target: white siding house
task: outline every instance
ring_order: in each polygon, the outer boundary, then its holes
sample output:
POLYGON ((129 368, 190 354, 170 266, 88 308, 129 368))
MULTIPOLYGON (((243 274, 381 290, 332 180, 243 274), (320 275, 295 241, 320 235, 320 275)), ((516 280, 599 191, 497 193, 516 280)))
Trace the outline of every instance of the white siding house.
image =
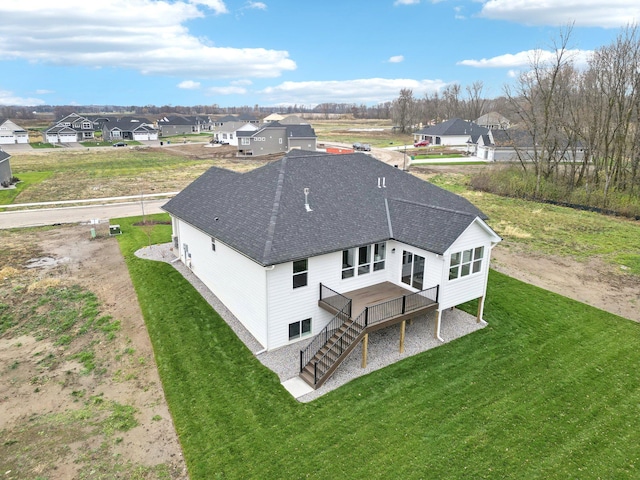
POLYGON ((28 132, 10 120, 0 118, 0 145, 5 144, 24 144, 28 143, 28 132))
MULTIPOLYGON (((482 317, 491 250, 501 239, 485 222, 485 216, 466 200, 361 153, 334 156, 320 153, 299 151, 290 153, 281 160, 243 174, 212 168, 162 207, 172 216, 175 253, 226 306, 265 349, 271 350, 318 335, 330 323, 342 318, 325 305, 321 292, 326 289, 349 296, 351 292, 388 285, 402 292, 402 313, 405 317, 405 296, 426 300, 424 307, 437 309, 437 337, 442 310, 479 298, 478 320, 482 317)), ((352 318, 356 318, 366 306, 350 302, 352 318)))

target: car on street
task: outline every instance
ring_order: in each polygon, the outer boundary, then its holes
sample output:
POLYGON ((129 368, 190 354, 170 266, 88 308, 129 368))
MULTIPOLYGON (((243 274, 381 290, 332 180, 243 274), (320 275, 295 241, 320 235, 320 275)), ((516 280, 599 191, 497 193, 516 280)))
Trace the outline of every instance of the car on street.
POLYGON ((354 143, 353 146, 352 146, 355 151, 371 151, 371 147, 370 144, 366 144, 358 143, 354 143))
POLYGON ((118 142, 113 144, 113 147, 125 147, 128 145, 124 142, 118 142))
POLYGON ((422 141, 416 142, 414 143, 414 147, 424 147, 429 146, 430 142, 429 140, 420 140, 422 141))

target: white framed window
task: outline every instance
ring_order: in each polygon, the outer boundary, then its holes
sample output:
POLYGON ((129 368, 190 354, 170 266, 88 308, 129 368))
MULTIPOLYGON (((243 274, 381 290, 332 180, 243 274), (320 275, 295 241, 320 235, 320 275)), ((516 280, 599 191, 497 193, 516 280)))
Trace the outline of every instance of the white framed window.
POLYGON ((481 246, 452 254, 450 259, 449 280, 453 280, 480 272, 482 268, 482 262, 484 255, 484 247, 481 246))
POLYGON ((306 286, 308 281, 308 259, 301 259, 303 260, 293 261, 293 287, 294 289, 306 286))
POLYGON ((342 251, 342 279, 350 278, 355 275, 355 248, 350 249, 342 251))
POLYGON ((248 138, 241 138, 241 145, 250 145, 250 139, 248 138))
POLYGON ((283 144, 283 139, 281 138, 277 139, 279 140, 279 144, 283 144))
POLYGON ((374 250, 373 255, 374 267, 374 271, 382 270, 385 268, 386 250, 386 245, 385 241, 380 243, 377 243, 373 245, 374 250))
POLYGON ((352 278, 356 275, 364 275, 374 271, 382 270, 385 268, 386 250, 386 242, 379 243, 353 248, 342 251, 342 279, 352 278))
POLYGON ((216 252, 216 239, 213 237, 211 237, 211 247, 212 251, 216 252))
POLYGON ((90 129, 91 127, 91 123, 89 122, 83 122, 82 125, 82 129, 90 129))
POLYGON ((289 341, 293 340, 309 335, 311 332, 311 318, 310 318, 295 322, 289 324, 288 328, 289 334, 289 341))
POLYGON ((367 245, 358 248, 358 275, 361 275, 370 273, 371 265, 371 245, 367 245))

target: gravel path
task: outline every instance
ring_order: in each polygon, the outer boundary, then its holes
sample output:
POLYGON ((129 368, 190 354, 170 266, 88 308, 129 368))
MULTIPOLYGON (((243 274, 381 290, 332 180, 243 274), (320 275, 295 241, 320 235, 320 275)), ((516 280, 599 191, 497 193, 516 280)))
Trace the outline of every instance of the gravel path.
MULTIPOLYGON (((430 313, 413 319, 411 323, 407 323, 405 333, 405 352, 399 354, 400 324, 374 332, 369 335, 367 368, 361 368, 362 344, 358 345, 327 382, 320 388, 297 398, 302 402, 307 402, 341 386, 353 379, 372 372, 403 359, 443 344, 434 338, 435 312, 430 313)), ((300 352, 311 340, 310 339, 267 352, 263 351, 263 347, 222 303, 181 261, 177 260, 169 243, 143 248, 135 253, 140 258, 166 262, 172 264, 212 306, 258 359, 267 367, 276 373, 282 382, 298 376, 300 352)), ((459 310, 445 310, 442 315, 441 336, 446 343, 480 329, 487 324, 483 321, 478 323, 475 317, 459 310)))

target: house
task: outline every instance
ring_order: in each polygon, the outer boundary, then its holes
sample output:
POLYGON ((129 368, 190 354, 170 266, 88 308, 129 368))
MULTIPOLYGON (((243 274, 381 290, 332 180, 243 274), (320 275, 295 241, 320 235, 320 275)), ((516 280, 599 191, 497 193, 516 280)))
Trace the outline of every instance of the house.
POLYGON ((106 141, 132 140, 139 141, 143 141, 158 140, 158 130, 150 124, 144 123, 137 121, 110 121, 103 124, 102 130, 103 132, 103 139, 106 141))
POLYGON ((10 160, 10 155, 6 152, 0 149, 0 184, 3 188, 7 188, 11 183, 13 177, 11 169, 10 160))
POLYGON ((213 124, 208 117, 200 116, 188 116, 173 115, 169 116, 166 116, 157 121, 157 125, 161 136, 165 137, 178 135, 197 134, 201 132, 211 130, 213 124))
POLYGON ((9 119, 0 118, 0 145, 5 144, 28 144, 28 132, 9 119))
MULTIPOLYGON (((493 145, 491 147, 493 151, 492 158, 495 161, 510 162, 528 162, 533 161, 537 153, 542 154, 542 147, 540 144, 536 145, 530 132, 522 129, 514 128, 503 130, 492 130, 493 145)), ((565 133, 557 131, 555 132, 550 132, 554 141, 550 142, 555 148, 554 152, 546 152, 545 155, 552 153, 558 161, 573 162, 580 162, 584 161, 585 152, 584 145, 578 140, 571 142, 565 133)))
POLYGON ((475 145, 481 135, 489 134, 490 130, 488 128, 480 126, 472 122, 467 121, 457 118, 455 118, 436 125, 427 127, 414 133, 414 144, 423 140, 428 140, 431 145, 466 147, 470 144, 475 145))
POLYGON ((212 129, 214 138, 212 139, 217 143, 222 143, 236 146, 238 145, 237 134, 236 132, 240 130, 244 132, 252 132, 259 129, 255 121, 250 121, 250 117, 243 115, 244 119, 231 115, 230 115, 214 120, 212 129))
POLYGON ((476 120, 475 123, 480 126, 485 127, 491 130, 504 130, 510 128, 510 120, 504 116, 497 112, 490 112, 484 115, 483 115, 476 120))
POLYGON ((274 122, 279 122, 286 117, 284 115, 277 113, 272 113, 264 118, 263 121, 264 124, 274 122))
POLYGON ((73 113, 57 121, 43 133, 46 142, 54 144, 59 143, 73 143, 95 139, 95 131, 99 129, 93 121, 89 118, 73 113))
POLYGON ((162 207, 171 215, 175 254, 227 307, 267 351, 304 340, 310 344, 301 351, 300 370, 304 379, 317 388, 370 330, 393 325, 430 310, 437 311, 435 337, 440 338, 441 311, 478 298, 478 322, 482 318, 491 250, 501 239, 486 223, 486 216, 467 200, 362 153, 335 155, 318 152, 293 151, 279 160, 242 174, 213 167, 162 207), (343 350, 319 359, 318 354, 338 331, 348 335, 332 345, 343 350), (383 309, 367 303, 371 298, 388 300, 383 309))
POLYGON ((237 131, 237 135, 239 140, 238 149, 238 156, 257 156, 288 152, 295 149, 300 149, 308 151, 315 151, 317 147, 317 137, 313 128, 309 124, 297 125, 282 125, 276 122, 266 124, 256 131, 237 131))

